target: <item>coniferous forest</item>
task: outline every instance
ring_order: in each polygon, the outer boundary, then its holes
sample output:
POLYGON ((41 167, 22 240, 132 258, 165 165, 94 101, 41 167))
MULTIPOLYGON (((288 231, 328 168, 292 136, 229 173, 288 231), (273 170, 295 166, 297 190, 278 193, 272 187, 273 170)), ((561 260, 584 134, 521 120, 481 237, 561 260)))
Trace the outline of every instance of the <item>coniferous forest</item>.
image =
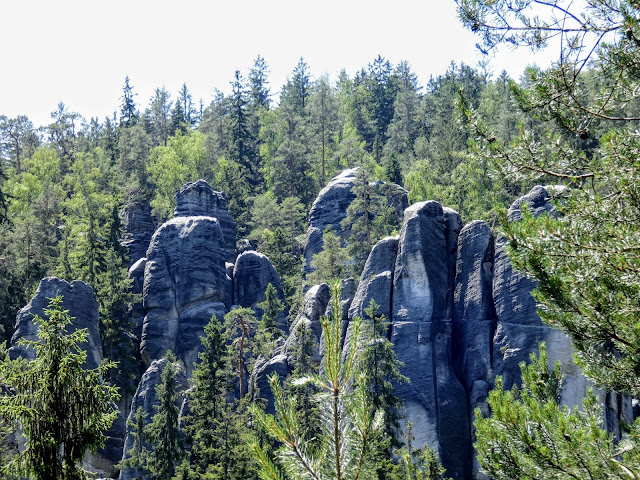
POLYGON ((244 75, 230 72, 230 94, 215 90, 209 104, 193 97, 186 83, 175 93, 159 85, 150 99, 140 99, 134 79, 124 75, 120 108, 104 120, 59 104, 48 125, 35 125, 25 116, 0 118, 0 470, 4 478, 79 479, 93 473, 125 479, 501 479, 640 478, 640 428, 631 399, 640 397, 640 246, 639 242, 640 6, 634 1, 591 1, 577 13, 570 2, 457 0, 460 19, 487 53, 506 43, 526 52, 561 37, 561 56, 548 70, 530 66, 519 78, 452 61, 445 74, 419 79, 407 61, 394 64, 379 55, 354 74, 315 77, 302 57, 283 86, 270 84, 268 61, 259 55, 244 75), (96 329, 72 327, 76 313, 59 291, 36 310, 45 276, 65 280, 85 297, 95 295, 96 329), (217 211, 194 254, 182 243, 169 243, 170 228, 179 229, 179 242, 212 216, 209 201, 217 211), (240 263, 247 251, 264 267, 239 287, 240 263), (187 270, 175 267, 177 251, 204 259, 187 270), (403 352, 407 325, 416 323, 415 353, 403 352), (186 333, 170 344, 166 333, 179 327, 197 333, 195 347, 186 333), (220 298, 194 279, 219 277, 220 298), (330 203, 348 179, 348 202, 330 203), (579 375, 579 402, 565 393, 579 375), (561 345, 571 345, 565 364, 555 363, 561 345), (340 209, 339 220, 315 221, 340 209), (148 235, 140 252, 132 252, 142 234, 148 235), (464 410, 447 414, 451 401, 464 410), (193 319, 206 310, 206 325, 193 319), (373 265, 390 261, 389 272, 373 265), (169 326, 174 314, 183 327, 169 326), (430 423, 432 394, 435 425, 430 423))

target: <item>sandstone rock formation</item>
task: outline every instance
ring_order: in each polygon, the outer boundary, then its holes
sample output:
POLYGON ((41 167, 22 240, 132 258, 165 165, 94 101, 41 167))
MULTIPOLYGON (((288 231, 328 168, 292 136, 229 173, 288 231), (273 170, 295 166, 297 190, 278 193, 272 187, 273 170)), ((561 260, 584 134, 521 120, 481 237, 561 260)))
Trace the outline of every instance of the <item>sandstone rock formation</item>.
POLYGON ((322 236, 327 226, 331 226, 333 231, 340 236, 343 232, 340 224, 346 216, 347 209, 355 197, 352 191, 356 179, 355 175, 357 168, 346 170, 332 179, 319 193, 310 210, 307 234, 304 251, 304 269, 307 274, 311 272, 311 262, 314 255, 322 251, 322 236))
MULTIPOLYGON (((161 383, 161 376, 164 369, 168 363, 168 359, 162 359, 153 361, 140 380, 137 390, 133 398, 127 424, 127 433, 124 443, 121 460, 124 461, 131 457, 129 453, 133 446, 134 439, 132 434, 136 411, 140 408, 145 416, 145 424, 149 424, 156 411, 154 407, 159 404, 156 392, 157 385, 161 383)), ((184 393, 188 385, 187 378, 184 373, 179 364, 174 364, 178 370, 176 381, 180 393, 178 396, 177 406, 181 406, 184 400, 184 393)), ((119 480, 132 480, 136 478, 140 478, 139 471, 135 468, 123 468, 120 472, 119 480)), ((149 444, 144 446, 149 449, 149 444)))
POLYGON ((184 363, 187 373, 191 372, 201 345, 200 338, 203 334, 204 327, 214 315, 221 320, 231 306, 232 292, 232 280, 228 277, 226 259, 235 257, 231 245, 235 245, 235 224, 225 210, 226 200, 223 194, 213 191, 203 180, 185 185, 176 195, 176 217, 164 223, 154 234, 146 256, 143 295, 143 302, 145 313, 140 349, 143 360, 147 366, 154 360, 162 358, 168 350, 172 350, 184 363))
MULTIPOLYGON (((278 299, 284 302, 285 298, 280 279, 274 267, 267 257, 263 254, 255 251, 246 251, 239 255, 236 261, 233 272, 233 303, 243 307, 254 308, 259 319, 262 314, 262 310, 256 306, 266 299, 265 292, 270 282, 276 289, 278 299)), ((284 309, 277 318, 277 325, 283 332, 288 333, 288 309, 284 309)))
POLYGON ((37 326, 33 321, 33 316, 38 314, 42 319, 46 317, 44 311, 49 305, 50 299, 59 295, 63 297, 62 307, 69 311, 70 316, 74 317, 69 331, 86 328, 88 332, 87 343, 81 346, 87 353, 86 366, 91 369, 96 368, 101 362, 103 358, 102 345, 99 330, 99 318, 98 305, 94 291, 89 285, 81 281, 73 281, 70 285, 67 281, 54 277, 46 277, 41 280, 35 293, 29 303, 18 312, 15 329, 9 354, 11 358, 23 357, 29 359, 35 359, 35 351, 31 348, 15 345, 20 338, 37 341, 37 326))
MULTIPOLYGON (((303 266, 305 273, 311 273, 311 262, 314 255, 323 250, 322 236, 326 228, 330 226, 334 233, 344 239, 348 236, 350 232, 342 228, 341 223, 347 216, 347 210, 351 203, 356 198, 352 190, 356 182, 356 173, 358 168, 345 170, 331 180, 319 193, 310 210, 307 234, 304 250, 304 261, 303 266)), ((378 191, 388 199, 389 205, 394 208, 398 227, 402 222, 404 210, 408 207, 407 192, 404 188, 391 183, 375 182, 378 191)))
POLYGON ((406 210, 399 241, 394 273, 392 304, 392 339, 399 360, 405 364, 402 373, 410 379, 410 384, 397 385, 397 393, 404 401, 406 413, 403 423, 412 422, 417 445, 428 444, 439 453, 448 475, 455 479, 468 478, 470 453, 469 425, 465 390, 453 373, 451 359, 451 319, 444 317, 449 310, 447 303, 449 279, 449 254, 455 231, 448 230, 446 226, 458 226, 456 222, 447 222, 442 208, 437 202, 430 201, 414 204, 406 210))
POLYGON ((225 260, 232 263, 235 261, 236 239, 236 224, 227 210, 227 199, 223 192, 214 191, 205 180, 199 180, 194 182, 188 183, 177 192, 175 196, 176 207, 174 213, 174 217, 188 217, 205 216, 217 218, 224 236, 225 260))
POLYGON ((124 237, 121 242, 122 246, 128 249, 128 256, 130 260, 130 267, 134 264, 141 258, 145 256, 147 250, 153 234, 157 226, 151 214, 151 206, 147 203, 138 203, 125 207, 122 212, 122 221, 125 233, 124 237))

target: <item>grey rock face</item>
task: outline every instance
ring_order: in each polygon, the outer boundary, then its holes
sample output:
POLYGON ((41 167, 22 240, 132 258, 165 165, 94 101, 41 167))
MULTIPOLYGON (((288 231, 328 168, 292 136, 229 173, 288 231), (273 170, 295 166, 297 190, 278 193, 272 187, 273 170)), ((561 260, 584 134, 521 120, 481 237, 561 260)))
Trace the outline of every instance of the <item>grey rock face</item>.
POLYGON ((416 203, 406 210, 400 236, 394 274, 392 309, 392 338, 399 360, 406 364, 402 372, 412 383, 397 386, 397 393, 404 402, 406 410, 405 422, 410 421, 413 425, 417 445, 427 444, 437 450, 449 475, 457 479, 467 478, 469 471, 470 446, 466 394, 451 368, 451 320, 443 317, 447 310, 447 293, 449 282, 449 251, 445 215, 441 206, 436 201, 416 203))
POLYGON ((378 315, 385 315, 387 319, 391 319, 391 294, 399 237, 386 237, 377 242, 374 246, 365 264, 355 296, 349 310, 349 318, 364 317, 364 311, 373 299, 379 306, 378 315))
POLYGON ((490 381, 491 369, 492 343, 496 321, 492 293, 494 246, 494 237, 488 225, 481 221, 474 221, 464 227, 459 235, 456 269, 454 297, 453 322, 454 350, 457 354, 455 361, 455 370, 468 391, 478 379, 486 382, 490 381))
MULTIPOLYGON (((152 418, 156 412, 155 406, 159 404, 156 392, 156 388, 161 382, 161 375, 168 362, 165 358, 153 361, 142 377, 132 401, 129 417, 127 423, 133 423, 136 411, 140 408, 145 415, 145 425, 151 422, 152 418)), ((178 363, 174 364, 178 370, 176 377, 176 381, 180 394, 178 395, 177 406, 180 407, 184 400, 184 393, 187 387, 187 378, 178 363)), ((127 460, 131 456, 127 453, 132 449, 134 440, 133 435, 133 427, 127 424, 127 435, 124 442, 124 447, 122 451, 122 461, 127 460)), ((132 480, 136 478, 141 478, 137 469, 133 468, 123 468, 120 473, 120 480, 132 480)), ((149 444, 144 447, 150 448, 149 444)))
MULTIPOLYGON (((590 385, 573 361, 573 349, 570 338, 562 332, 543 324, 536 312, 536 306, 531 294, 536 282, 514 270, 509 261, 504 250, 505 242, 502 238, 496 242, 496 251, 494 269, 493 291, 497 317, 497 326, 493 343, 493 365, 495 375, 503 375, 505 388, 509 388, 521 380, 518 364, 522 361, 528 362, 531 353, 537 353, 539 343, 546 342, 549 366, 552 367, 556 361, 560 361, 564 379, 561 392, 560 403, 567 405, 580 405, 590 385)), ((565 190, 561 187, 546 187, 536 186, 527 194, 514 202, 508 211, 509 221, 519 221, 522 217, 522 206, 526 204, 530 212, 537 216, 543 213, 555 214, 555 208, 550 201, 551 194, 560 194, 565 190)), ((616 435, 620 435, 620 419, 630 418, 629 402, 616 395, 614 401, 608 403, 604 392, 599 393, 605 408, 605 418, 611 431, 616 435)))
POLYGON ((180 191, 176 192, 175 199, 176 205, 174 217, 183 217, 206 216, 216 218, 220 224, 224 237, 224 243, 226 255, 225 260, 231 262, 235 262, 236 236, 236 224, 228 212, 226 196, 223 192, 214 191, 205 180, 199 180, 195 182, 188 183, 182 187, 180 191))
POLYGON ((310 211, 307 234, 304 251, 304 269, 307 274, 311 272, 311 261, 314 255, 322 251, 322 235, 327 226, 332 226, 335 233, 339 235, 344 233, 339 223, 346 217, 347 209, 355 197, 352 191, 355 181, 356 168, 344 171, 330 181, 328 185, 321 190, 314 202, 310 211))
POLYGON ((163 224, 155 233, 148 251, 144 282, 143 299, 146 315, 143 327, 141 346, 142 359, 147 366, 154 360, 162 358, 168 350, 172 350, 184 363, 189 373, 201 345, 200 338, 206 325, 214 314, 221 320, 230 305, 224 305, 230 299, 231 282, 226 274, 224 237, 218 220, 212 217, 198 216, 194 217, 177 217, 163 224))
POLYGON ((268 379, 272 374, 277 373, 282 382, 290 372, 286 354, 278 354, 268 360, 260 357, 255 365, 251 375, 250 383, 255 389, 253 393, 254 399, 259 398, 264 399, 266 403, 266 412, 269 414, 275 414, 274 399, 269 384, 268 379))
POLYGON ((35 351, 31 348, 15 345, 20 338, 37 341, 37 325, 32 321, 35 314, 45 319, 44 309, 48 308, 49 299, 59 295, 63 297, 62 307, 69 311, 70 316, 74 318, 69 329, 70 332, 84 328, 88 330, 87 342, 80 347, 87 352, 86 368, 94 369, 101 363, 103 356, 101 340, 99 330, 99 316, 98 305, 94 291, 88 284, 77 280, 70 284, 66 281, 55 277, 46 277, 40 281, 38 288, 29 303, 18 312, 15 331, 11 341, 12 345, 9 351, 10 358, 14 359, 20 356, 30 360, 35 359, 35 351))
POLYGON ((125 232, 121 245, 128 248, 128 256, 130 260, 130 267, 134 264, 141 258, 145 256, 147 250, 153 234, 156 228, 156 224, 151 214, 151 206, 145 203, 137 203, 124 208, 121 215, 125 232))
MULTIPOLYGON (((349 308, 348 315, 349 321, 359 316, 365 322, 372 320, 364 313, 373 299, 379 306, 377 315, 384 315, 387 320, 391 320, 391 302, 393 282, 393 277, 398 246, 399 237, 387 237, 377 242, 374 246, 365 264, 357 290, 349 308)), ((347 346, 351 343, 352 331, 351 324, 349 323, 344 340, 344 354, 348 353, 347 346)))
POLYGON ((291 332, 285 343, 285 353, 289 359, 299 339, 299 330, 303 324, 311 332, 311 340, 313 344, 313 360, 317 362, 321 361, 320 352, 320 342, 322 333, 322 329, 320 319, 324 314, 330 301, 331 293, 328 285, 325 283, 311 287, 306 293, 303 308, 296 318, 291 327, 291 332))
MULTIPOLYGON (((239 255, 236 261, 233 273, 233 303, 248 308, 255 308, 258 317, 261 317, 262 313, 261 309, 257 308, 257 304, 266 300, 265 292, 270 282, 276 289, 278 299, 284 303, 285 298, 280 279, 273 265, 264 254, 253 251, 246 251, 239 255)), ((288 309, 284 309, 279 315, 277 321, 278 327, 284 332, 288 332, 288 324, 287 319, 288 313, 288 309)))

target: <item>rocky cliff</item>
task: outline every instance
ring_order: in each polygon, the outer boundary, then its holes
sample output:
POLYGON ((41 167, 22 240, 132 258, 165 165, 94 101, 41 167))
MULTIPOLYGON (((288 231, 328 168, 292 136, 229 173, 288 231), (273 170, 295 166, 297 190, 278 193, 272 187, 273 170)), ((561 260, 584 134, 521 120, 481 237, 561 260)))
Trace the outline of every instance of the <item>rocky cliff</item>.
MULTIPOLYGON (((562 333, 541 323, 531 293, 536 283, 514 270, 506 256, 504 239, 496 238, 486 222, 475 221, 463 226, 458 213, 429 200, 405 208, 398 236, 381 239, 372 249, 357 287, 352 278, 343 281, 341 304, 344 338, 350 338, 349 320, 363 315, 371 300, 379 304, 378 312, 391 320, 390 336, 409 382, 396 388, 405 405, 402 427, 412 422, 416 447, 426 443, 438 451, 449 476, 455 479, 483 478, 472 454, 474 408, 487 412, 486 397, 497 375, 503 376, 507 388, 520 381, 519 362, 526 361, 542 340, 547 343, 550 363, 560 359, 565 377, 561 401, 568 405, 579 404, 590 384, 573 363, 571 341, 562 333)), ((235 225, 226 210, 226 197, 199 180, 177 191, 175 216, 155 230, 145 255, 132 264, 130 274, 144 301, 130 312, 139 319, 140 351, 146 370, 131 404, 133 413, 139 405, 152 416, 155 392, 167 350, 173 350, 181 365, 185 387, 197 356, 204 327, 213 315, 220 319, 235 305, 257 308, 269 283, 275 286, 280 300, 284 297, 277 273, 265 255, 249 250, 236 257, 235 225)), ((289 335, 276 346, 274 357, 257 359, 250 382, 267 403, 267 409, 272 412, 273 404, 265 378, 275 371, 283 378, 295 368, 295 351, 303 329, 311 339, 313 360, 320 362, 322 339, 320 321, 330 304, 330 286, 323 284, 309 287, 302 307, 293 320, 282 314, 277 325, 289 335)), ((21 337, 34 338, 35 331, 29 313, 41 313, 47 298, 58 291, 65 296, 65 305, 81 324, 90 328, 89 357, 93 365, 101 359, 97 306, 92 289, 81 282, 66 283, 55 279, 44 279, 31 302, 20 312, 14 342, 21 337)), ((321 250, 321 232, 329 225, 340 233, 340 224, 353 197, 354 170, 349 170, 335 178, 320 193, 311 210, 305 257, 307 267, 313 254, 321 250)), ((548 187, 539 186, 510 206, 509 221, 520 221, 524 204, 533 214, 555 214, 548 187)), ((609 430, 619 436, 621 421, 631 421, 632 413, 628 400, 612 393, 600 393, 609 430)), ((14 346, 10 355, 30 355, 14 346)), ((121 478, 132 478, 135 472, 128 471, 121 478)), ((119 437, 121 451, 124 432, 119 437)), ((130 407, 122 410, 130 416, 130 407)))

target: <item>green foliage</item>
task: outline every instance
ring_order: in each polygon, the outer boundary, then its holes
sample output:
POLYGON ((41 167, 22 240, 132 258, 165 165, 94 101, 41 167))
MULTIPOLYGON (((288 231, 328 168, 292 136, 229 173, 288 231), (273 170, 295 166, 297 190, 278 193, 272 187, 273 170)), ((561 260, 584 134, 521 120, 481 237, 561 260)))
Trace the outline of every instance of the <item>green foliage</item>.
POLYGON ((256 458, 261 466, 260 479, 279 480, 283 478, 298 479, 350 479, 369 478, 372 468, 370 445, 382 427, 382 411, 373 412, 369 403, 365 383, 355 375, 356 340, 361 320, 352 321, 354 333, 348 354, 343 358, 341 346, 342 323, 340 315, 340 293, 337 283, 333 291, 332 318, 325 317, 322 322, 324 338, 323 363, 322 374, 299 379, 298 383, 313 383, 320 391, 317 400, 323 413, 318 435, 313 441, 308 441, 302 428, 303 422, 296 407, 296 398, 285 393, 276 374, 269 379, 275 400, 276 416, 267 415, 257 408, 252 408, 252 413, 269 435, 282 444, 277 453, 278 462, 284 469, 284 475, 257 444, 252 445, 256 458))
POLYGON ((246 366, 249 354, 253 349, 253 341, 252 337, 256 329, 256 319, 253 310, 249 308, 240 307, 232 310, 226 314, 224 318, 225 322, 225 334, 231 341, 231 346, 233 353, 239 385, 239 391, 240 399, 244 398, 246 391, 246 366))
POLYGON ((369 390, 370 401, 374 410, 380 410, 384 412, 384 418, 385 432, 389 439, 393 440, 399 432, 399 412, 402 406, 402 400, 396 395, 394 385, 409 382, 408 378, 401 374, 400 369, 404 364, 398 360, 392 342, 388 339, 390 323, 384 315, 378 315, 379 306, 372 298, 366 312, 361 328, 361 335, 358 340, 361 350, 357 358, 358 365, 357 369, 364 379, 369 390))
POLYGON ((601 404, 591 391, 583 401, 582 408, 562 406, 558 404, 559 391, 562 380, 559 365, 552 370, 548 369, 545 345, 541 344, 539 357, 532 354, 530 365, 521 364, 522 378, 522 388, 503 391, 501 378, 496 379, 496 388, 490 392, 488 402, 492 414, 487 418, 482 418, 480 411, 476 411, 475 429, 478 440, 475 445, 480 463, 490 476, 496 479, 531 478, 555 478, 560 479, 591 478, 595 479, 632 478, 640 473, 640 449, 637 442, 639 424, 634 424, 628 439, 616 444, 612 436, 604 429, 601 404))
POLYGON ((62 308, 62 297, 56 297, 51 300, 45 312, 47 318, 33 317, 38 329, 38 341, 21 340, 19 344, 35 350, 35 359, 29 361, 23 358, 11 360, 5 355, 0 370, 0 414, 19 428, 26 439, 25 450, 13 457, 10 462, 2 467, 3 474, 32 475, 37 479, 78 479, 87 477, 79 464, 88 449, 94 451, 104 444, 104 433, 111 425, 118 414, 113 403, 119 399, 118 390, 102 380, 114 363, 106 360, 95 369, 85 369, 87 353, 79 347, 87 339, 87 331, 83 329, 68 333, 67 329, 71 322, 68 312, 62 308))
POLYGON ((356 174, 356 180, 351 192, 356 196, 347 209, 347 214, 341 224, 343 230, 350 232, 347 242, 347 251, 350 258, 349 272, 355 277, 359 276, 374 244, 386 235, 390 234, 397 226, 393 201, 393 186, 386 184, 372 181, 373 175, 369 166, 359 168, 356 174))
POLYGON ((149 158, 148 171, 155 186, 153 198, 151 202, 154 214, 162 219, 166 219, 172 214, 175 207, 174 200, 175 192, 188 182, 209 177, 209 167, 207 163, 207 157, 203 134, 197 131, 184 134, 178 134, 169 138, 166 146, 158 146, 151 150, 149 158))
POLYGON ((273 284, 269 283, 265 291, 265 301, 258 303, 257 307, 263 311, 262 316, 258 324, 254 340, 256 345, 255 350, 257 355, 261 355, 265 358, 272 356, 274 352, 274 341, 283 336, 284 332, 277 327, 277 316, 283 311, 285 307, 283 303, 277 296, 277 291, 273 284))
POLYGON ((509 240, 509 255, 516 266, 539 281, 535 294, 544 321, 569 333, 573 339, 581 368, 600 387, 636 395, 640 393, 640 381, 637 370, 640 359, 640 332, 635 321, 639 313, 638 236, 635 213, 638 209, 638 154, 637 119, 630 115, 629 94, 640 82, 632 57, 639 52, 636 41, 638 6, 633 2, 620 1, 620 9, 604 2, 590 5, 577 16, 568 2, 560 2, 567 12, 567 24, 554 23, 555 5, 540 9, 536 22, 528 23, 529 4, 523 4, 513 12, 502 2, 461 1, 458 7, 465 24, 477 24, 486 48, 495 48, 499 28, 518 44, 524 43, 535 48, 544 46, 549 33, 546 26, 550 25, 566 40, 560 61, 546 72, 529 68, 525 86, 511 85, 512 95, 523 110, 532 112, 538 121, 554 121, 543 134, 523 128, 516 141, 509 143, 498 137, 466 101, 460 101, 475 139, 477 155, 493 161, 503 173, 516 181, 552 182, 566 187, 549 189, 558 210, 554 217, 525 215, 523 222, 503 224, 503 233, 509 240), (599 146, 594 148, 590 138, 605 125, 616 128, 598 138, 599 146), (620 34, 613 41, 605 41, 601 35, 610 31, 620 34), (594 48, 579 48, 577 40, 586 42, 594 48), (595 62, 589 73, 583 69, 587 61, 595 62), (502 19, 499 12, 507 12, 502 19))
POLYGON ((330 283, 341 279, 346 272, 346 265, 349 260, 349 255, 346 248, 342 247, 340 238, 331 231, 331 227, 329 225, 323 234, 323 250, 314 256, 312 260, 311 265, 313 272, 306 277, 309 284, 330 283))
POLYGON ((139 119, 139 114, 134 99, 136 94, 133 92, 133 88, 130 84, 129 76, 127 75, 125 79, 125 83, 123 86, 123 91, 122 102, 120 110, 120 125, 126 128, 134 126, 139 119))
POLYGON ((162 480, 172 478, 177 467, 182 461, 184 454, 182 433, 179 428, 178 419, 179 413, 177 385, 176 376, 180 367, 172 353, 168 352, 165 357, 167 361, 161 375, 161 381, 156 387, 156 393, 159 404, 155 406, 156 411, 149 425, 145 427, 145 434, 152 447, 147 457, 146 467, 150 473, 152 478, 162 480))

